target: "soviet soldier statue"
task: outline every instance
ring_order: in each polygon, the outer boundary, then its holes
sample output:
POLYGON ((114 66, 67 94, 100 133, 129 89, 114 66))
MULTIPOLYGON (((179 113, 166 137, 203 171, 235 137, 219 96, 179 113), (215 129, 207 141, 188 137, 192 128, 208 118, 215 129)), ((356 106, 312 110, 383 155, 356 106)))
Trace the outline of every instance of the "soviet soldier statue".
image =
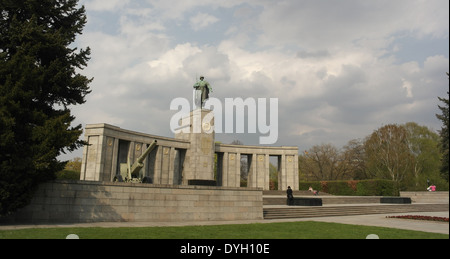
POLYGON ((199 81, 193 86, 196 90, 195 101, 195 103, 197 107, 199 106, 203 108, 203 107, 205 104, 206 100, 210 99, 209 98, 209 94, 212 93, 212 88, 208 81, 204 81, 204 76, 201 76, 199 81))

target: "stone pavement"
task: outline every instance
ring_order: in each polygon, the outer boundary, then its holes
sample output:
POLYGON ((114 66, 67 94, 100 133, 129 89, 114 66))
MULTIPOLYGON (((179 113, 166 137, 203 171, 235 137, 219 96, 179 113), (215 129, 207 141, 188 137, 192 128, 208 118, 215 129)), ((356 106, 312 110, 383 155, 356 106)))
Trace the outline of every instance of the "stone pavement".
POLYGON ((449 234, 449 223, 441 222, 386 218, 386 216, 407 215, 417 215, 441 217, 449 217, 449 211, 446 212, 417 212, 394 214, 378 214, 351 216, 329 217, 321 217, 294 219, 261 220, 255 221, 212 221, 190 222, 111 222, 91 223, 69 224, 34 225, 0 225, 0 230, 8 230, 32 228, 84 227, 103 227, 107 228, 114 227, 154 227, 177 226, 219 225, 236 224, 266 223, 285 222, 314 221, 358 225, 362 225, 393 228, 419 231, 436 233, 449 234))

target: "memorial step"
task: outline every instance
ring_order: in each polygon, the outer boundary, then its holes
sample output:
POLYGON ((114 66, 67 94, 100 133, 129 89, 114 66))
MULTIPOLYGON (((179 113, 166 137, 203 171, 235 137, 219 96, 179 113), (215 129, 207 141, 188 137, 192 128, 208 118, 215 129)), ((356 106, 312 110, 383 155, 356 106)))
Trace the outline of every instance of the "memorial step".
POLYGON ((408 213, 411 212, 432 212, 449 211, 449 204, 420 204, 400 205, 396 205, 367 205, 351 206, 353 205, 314 207, 297 207, 275 208, 263 208, 264 219, 276 219, 299 218, 323 217, 340 216, 365 215, 374 214, 408 213))
MULTIPOLYGON (((270 191, 264 190, 263 193, 264 196, 281 196, 286 197, 286 191, 274 190, 268 190, 270 191)), ((293 193, 294 197, 299 196, 315 196, 313 193, 307 190, 295 190, 297 191, 293 191, 293 193)), ((319 192, 319 196, 331 196, 333 195, 323 192, 319 192)))
MULTIPOLYGON (((321 195, 317 196, 306 196, 294 195, 295 198, 299 198, 304 197, 321 199, 323 204, 323 205, 340 204, 379 204, 381 197, 379 196, 330 196, 332 195, 324 196, 321 195)), ((286 196, 263 195, 263 205, 286 205, 286 196)))

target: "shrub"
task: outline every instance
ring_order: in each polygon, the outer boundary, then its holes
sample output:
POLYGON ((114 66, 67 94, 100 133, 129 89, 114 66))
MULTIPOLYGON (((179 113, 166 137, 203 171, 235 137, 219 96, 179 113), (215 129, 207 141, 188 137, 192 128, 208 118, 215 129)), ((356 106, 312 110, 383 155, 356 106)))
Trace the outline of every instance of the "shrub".
POLYGON ((408 219, 417 220, 434 221, 445 222, 449 222, 449 218, 443 217, 424 216, 420 215, 402 215, 400 216, 386 216, 386 218, 391 218, 408 219))
POLYGON ((57 180, 80 180, 80 172, 71 170, 63 170, 57 173, 56 174, 57 180))
POLYGON ((300 190, 307 190, 310 186, 317 190, 334 195, 353 196, 399 196, 399 192, 396 186, 394 181, 384 180, 364 180, 358 181, 350 180, 348 181, 334 181, 300 182, 299 185, 300 190))

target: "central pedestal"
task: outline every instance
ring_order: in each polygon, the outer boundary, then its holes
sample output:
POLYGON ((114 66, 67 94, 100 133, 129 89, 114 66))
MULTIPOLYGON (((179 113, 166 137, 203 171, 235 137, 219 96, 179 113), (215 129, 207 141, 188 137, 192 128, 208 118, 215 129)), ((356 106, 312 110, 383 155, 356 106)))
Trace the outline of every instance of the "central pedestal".
POLYGON ((190 141, 191 148, 187 151, 185 161, 183 172, 183 178, 182 182, 187 185, 190 183, 192 184, 198 182, 207 182, 211 183, 214 179, 214 158, 215 152, 214 115, 211 110, 202 109, 198 109, 191 112, 189 117, 183 118, 181 122, 181 128, 175 133, 175 138, 190 141))

